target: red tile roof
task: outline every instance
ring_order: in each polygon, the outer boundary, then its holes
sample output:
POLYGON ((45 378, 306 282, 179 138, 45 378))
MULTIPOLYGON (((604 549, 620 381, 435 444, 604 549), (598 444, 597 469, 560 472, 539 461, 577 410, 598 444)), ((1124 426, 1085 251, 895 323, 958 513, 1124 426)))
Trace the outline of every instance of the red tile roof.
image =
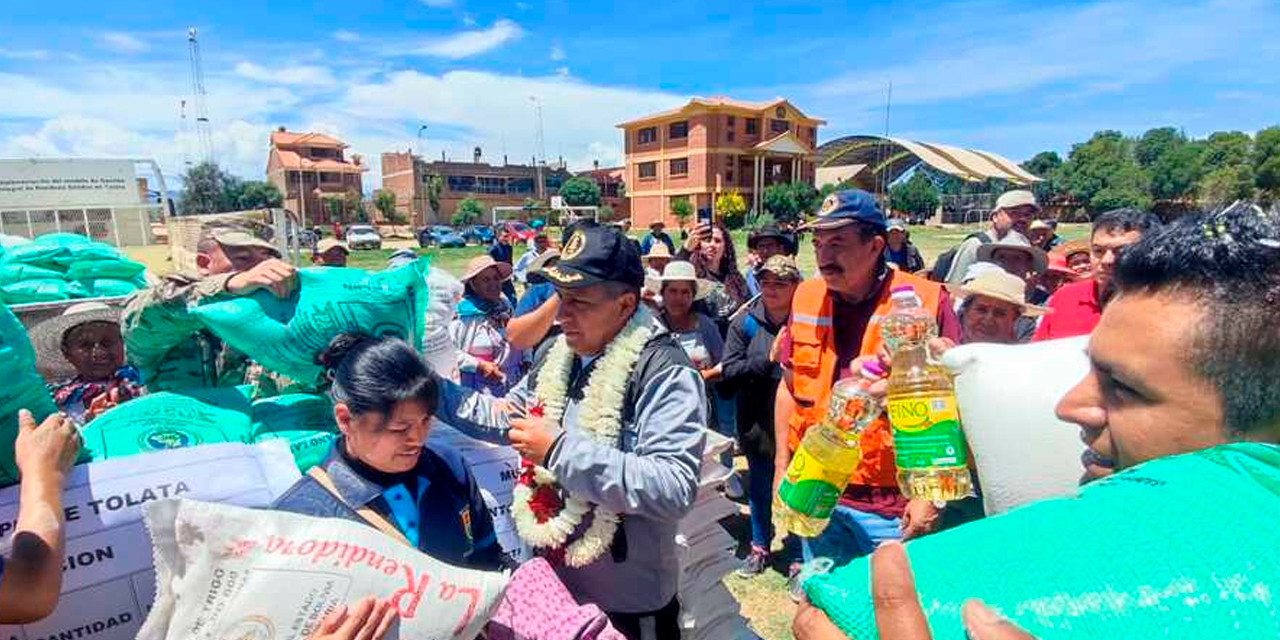
POLYGON ((274 131, 270 138, 272 146, 295 146, 302 145, 322 147, 347 148, 349 145, 335 138, 323 133, 310 132, 300 133, 284 131, 274 131))
POLYGON ((330 159, 309 159, 301 157, 298 153, 278 148, 273 150, 279 158, 282 168, 290 170, 325 171, 347 173, 362 173, 368 170, 368 167, 350 162, 346 162, 330 159))

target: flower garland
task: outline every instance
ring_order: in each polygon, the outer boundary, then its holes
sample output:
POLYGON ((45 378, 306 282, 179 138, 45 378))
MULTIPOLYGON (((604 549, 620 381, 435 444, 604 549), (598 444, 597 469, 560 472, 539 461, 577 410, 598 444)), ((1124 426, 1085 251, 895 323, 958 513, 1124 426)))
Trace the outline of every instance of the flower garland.
MULTIPOLYGON (((613 541, 619 521, 618 514, 567 494, 561 500, 554 473, 525 460, 522 474, 513 492, 513 515, 519 536, 532 547, 562 550, 565 564, 575 568, 586 566, 602 555, 613 541), (566 546, 569 535, 580 525, 587 514, 595 511, 590 525, 580 538, 566 546)), ((618 447, 627 383, 643 349, 654 333, 652 314, 642 306, 606 348, 583 391, 584 398, 578 416, 579 431, 596 442, 611 447, 618 447)), ((553 424, 560 425, 568 400, 569 382, 574 356, 562 335, 551 348, 537 377, 536 394, 538 405, 531 414, 536 415, 539 408, 543 417, 553 424)))

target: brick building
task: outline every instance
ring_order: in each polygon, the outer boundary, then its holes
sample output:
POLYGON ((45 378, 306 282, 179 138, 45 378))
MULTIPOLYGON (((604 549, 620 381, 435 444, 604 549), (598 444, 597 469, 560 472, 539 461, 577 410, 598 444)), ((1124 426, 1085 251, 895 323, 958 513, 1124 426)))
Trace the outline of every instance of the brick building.
POLYGON ((617 125, 624 131, 626 160, 623 174, 634 227, 643 227, 659 217, 674 225, 670 204, 677 199, 688 199, 696 210, 712 207, 716 195, 736 188, 742 193, 751 208, 759 210, 763 189, 769 185, 798 181, 813 184, 817 130, 825 121, 807 116, 783 98, 759 104, 721 98, 695 98, 685 105, 617 125))
POLYGON ((369 169, 362 164, 360 156, 354 153, 350 160, 345 157, 346 143, 322 133, 306 133, 290 132, 281 127, 271 134, 267 173, 268 180, 278 188, 283 195, 285 208, 299 215, 306 225, 331 222, 329 211, 324 205, 324 200, 335 199, 340 202, 352 191, 363 197, 362 174, 369 169))
POLYGON ((630 203, 626 193, 625 174, 625 167, 616 167, 600 168, 598 161, 592 170, 577 172, 576 176, 588 178, 594 181, 600 189, 601 195, 601 204, 612 208, 614 212, 613 220, 621 220, 630 218, 630 203))
POLYGON ((408 152, 382 153, 383 188, 396 193, 397 209, 416 225, 435 224, 449 224, 460 202, 467 197, 473 197, 481 202, 486 210, 495 206, 521 206, 529 199, 546 202, 572 174, 563 168, 563 163, 545 166, 507 164, 491 165, 482 161, 481 149, 476 148, 472 162, 436 161, 429 162, 408 152), (441 177, 440 211, 432 213, 427 190, 428 181, 434 176, 441 177), (538 188, 539 173, 542 178, 542 187, 538 188))

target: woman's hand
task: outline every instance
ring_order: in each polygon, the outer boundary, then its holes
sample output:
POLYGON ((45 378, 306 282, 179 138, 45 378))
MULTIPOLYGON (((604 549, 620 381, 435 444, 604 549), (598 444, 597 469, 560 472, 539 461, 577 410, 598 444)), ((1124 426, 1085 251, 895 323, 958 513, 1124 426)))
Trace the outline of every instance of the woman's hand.
POLYGON ((366 597, 358 602, 354 607, 340 606, 327 616, 311 634, 307 640, 380 640, 396 620, 397 612, 389 600, 378 603, 373 597, 366 597))
POLYGON ((687 252, 691 254, 695 254, 701 245, 711 234, 711 227, 709 223, 701 223, 696 226, 693 231, 688 236, 682 248, 687 252))
POLYGON ((31 412, 24 409, 18 412, 18 431, 14 444, 14 457, 23 482, 41 480, 56 480, 59 486, 79 455, 83 441, 80 433, 73 423, 62 413, 50 415, 38 427, 31 412))
POLYGON ((716 366, 699 370, 704 382, 713 382, 719 379, 722 375, 722 367, 718 363, 716 366))
POLYGON ((496 363, 483 360, 478 360, 476 368, 477 372, 484 378, 500 383, 505 381, 505 375, 496 363))
POLYGON ((518 417, 509 418, 510 429, 507 434, 513 448, 524 458, 541 466, 560 432, 543 418, 525 415, 518 417))
POLYGON ((937 529, 940 518, 940 511, 930 500, 912 499, 908 504, 903 516, 900 526, 904 542, 933 532, 937 529))

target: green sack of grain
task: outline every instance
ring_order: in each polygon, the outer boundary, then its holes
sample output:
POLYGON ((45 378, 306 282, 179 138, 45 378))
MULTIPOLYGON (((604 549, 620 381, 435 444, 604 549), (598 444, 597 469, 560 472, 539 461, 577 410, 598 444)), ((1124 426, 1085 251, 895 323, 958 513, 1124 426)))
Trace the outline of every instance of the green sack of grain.
POLYGON ((409 264, 394 270, 372 273, 357 269, 335 268, 309 268, 298 271, 298 287, 292 299, 282 301, 266 291, 201 306, 194 311, 205 326, 229 345, 253 359, 267 369, 304 383, 317 381, 322 370, 314 362, 315 356, 325 348, 333 337, 345 332, 362 332, 377 336, 389 335, 404 339, 417 349, 421 348, 427 294, 423 262, 409 264))
POLYGON ((92 297, 112 297, 129 295, 140 288, 134 281, 117 279, 104 278, 87 281, 83 283, 92 297))
POLYGON ((5 259, 5 264, 23 264, 52 269, 61 269, 57 259, 70 255, 66 247, 58 245, 47 245, 34 243, 12 247, 6 250, 5 259))
POLYGON ((253 422, 252 441, 256 442, 274 438, 281 438, 288 441, 300 471, 304 473, 313 466, 323 461, 337 433, 332 404, 327 397, 311 394, 286 394, 253 402, 252 418, 253 422))
POLYGON ((0 286, 6 286, 11 284, 28 280, 47 279, 59 280, 64 279, 64 274, 57 270, 31 265, 19 263, 0 264, 0 286))
POLYGON ((96 242, 67 246, 66 253, 56 255, 51 259, 54 263, 66 268, 78 262, 104 262, 127 261, 122 253, 116 248, 110 245, 96 242))
POLYGON ((48 392, 44 381, 35 370, 35 354, 25 329, 7 306, 0 304, 0 380, 5 381, 0 387, 0 487, 18 482, 18 474, 14 460, 13 444, 17 434, 17 413, 21 408, 31 411, 38 423, 57 409, 48 392))
POLYGON ((78 285, 73 289, 72 284, 61 279, 45 278, 40 278, 29 280, 24 280, 0 287, 0 292, 3 296, 4 302, 11 305, 18 304, 62 301, 72 297, 73 292, 77 291, 81 292, 85 291, 82 285, 78 285))
POLYGON ((106 279, 129 280, 145 271, 145 265, 126 259, 112 259, 108 260, 77 260, 69 265, 66 272, 66 279, 71 280, 83 280, 106 279))
POLYGON ((144 452, 222 442, 249 442, 252 430, 250 401, 239 388, 225 387, 181 393, 160 392, 141 397, 120 405, 101 415, 83 428, 85 445, 94 460, 113 458, 144 452))
MULTIPOLYGON (((1260 444, 1231 444, 1196 453, 1156 460, 1085 486, 1075 498, 1047 500, 906 544, 922 606, 936 640, 964 640, 959 609, 971 597, 986 602, 1039 640, 1118 638, 1149 639, 1280 638, 1280 613, 1274 597, 1280 590, 1280 529, 1275 522, 1280 509, 1280 447, 1260 444)), ((862 559, 804 583, 808 598, 851 638, 876 638, 867 559, 862 559)))

